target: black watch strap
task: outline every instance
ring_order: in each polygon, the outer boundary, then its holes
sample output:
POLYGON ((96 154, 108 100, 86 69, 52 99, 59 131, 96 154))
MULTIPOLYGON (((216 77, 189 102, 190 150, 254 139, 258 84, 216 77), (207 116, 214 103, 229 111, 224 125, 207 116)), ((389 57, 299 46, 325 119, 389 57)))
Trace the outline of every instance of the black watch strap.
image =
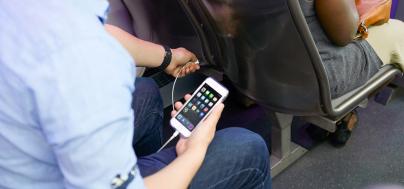
POLYGON ((172 53, 171 49, 167 46, 163 45, 165 51, 165 55, 162 63, 159 67, 160 70, 164 71, 169 65, 171 61, 172 57, 172 53))

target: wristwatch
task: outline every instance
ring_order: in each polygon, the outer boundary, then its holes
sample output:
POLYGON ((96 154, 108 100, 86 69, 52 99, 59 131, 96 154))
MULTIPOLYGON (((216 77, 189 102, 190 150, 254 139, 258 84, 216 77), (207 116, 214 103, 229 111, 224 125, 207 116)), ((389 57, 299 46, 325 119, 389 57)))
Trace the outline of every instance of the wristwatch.
POLYGON ((167 46, 163 45, 163 47, 165 51, 165 55, 163 61, 159 67, 158 68, 163 71, 168 67, 171 61, 172 57, 172 53, 171 49, 167 46))

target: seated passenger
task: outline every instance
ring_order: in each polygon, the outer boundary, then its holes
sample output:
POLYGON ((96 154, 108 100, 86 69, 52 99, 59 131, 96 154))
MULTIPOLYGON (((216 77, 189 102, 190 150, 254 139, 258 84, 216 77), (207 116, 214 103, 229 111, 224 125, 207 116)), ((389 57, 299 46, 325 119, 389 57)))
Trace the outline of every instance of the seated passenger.
MULTIPOLYGON (((315 6, 319 20, 324 29, 331 41, 338 45, 343 46, 355 40, 357 35, 357 29, 359 25, 359 16, 354 0, 344 0, 340 1, 336 0, 326 1, 316 0, 315 6), (334 16, 338 13, 339 16, 334 16)), ((373 48, 383 64, 396 64, 402 68, 404 64, 404 24, 401 20, 390 19, 388 22, 381 25, 373 25, 369 27, 369 36, 366 40, 373 48)))
MULTIPOLYGON (((394 63, 403 65, 404 49, 404 26, 403 22, 395 20, 391 20, 387 23, 380 26, 373 26, 369 28, 369 37, 365 40, 355 39, 356 34, 359 24, 359 17, 354 0, 300 0, 301 6, 325 67, 329 80, 332 94, 332 98, 336 98, 360 86, 370 79, 378 70, 384 64, 394 63)), ((344 119, 343 123, 332 136, 333 143, 337 145, 345 144, 349 137, 352 130, 355 126, 357 121, 357 117, 353 112, 344 119)))
MULTIPOLYGON (((268 164, 269 166, 267 149, 258 147, 265 147, 258 135, 244 129, 238 128, 229 128, 218 131, 205 159, 200 171, 190 184, 190 188, 204 188, 210 186, 214 186, 211 188, 237 188, 242 186, 234 181, 241 179, 236 176, 224 183, 221 178, 231 176, 226 173, 219 173, 219 176, 210 173, 220 170, 214 170, 218 163, 227 162, 228 165, 238 165, 237 167, 231 166, 227 166, 223 167, 223 171, 227 170, 231 174, 238 172, 248 167, 263 168, 262 174, 258 177, 242 181, 243 188, 270 188, 271 182, 268 164), (252 154, 258 154, 260 160, 266 161, 249 162, 240 166, 239 161, 252 154), (220 160, 216 154, 223 154, 225 149, 229 153, 233 152, 234 154, 220 160), (257 179, 265 179, 260 183, 253 180, 257 179), (241 152, 238 148, 247 148, 246 151, 241 152), (246 143, 257 143, 252 146, 246 143), (237 138, 237 141, 230 138, 237 138)), ((156 153, 162 144, 163 108, 162 101, 158 87, 152 79, 144 78, 137 78, 136 83, 136 90, 133 96, 133 101, 132 106, 135 112, 135 130, 133 142, 133 147, 138 158, 138 163, 140 174, 146 178, 169 166, 176 159, 177 155, 182 154, 182 148, 187 145, 187 139, 180 139, 175 148, 169 148, 156 153)), ((161 46, 153 43, 142 40, 113 25, 106 24, 106 30, 122 44, 136 61, 137 66, 155 67, 160 64, 164 53, 161 46)), ((192 61, 193 54, 183 48, 173 49, 173 60, 168 66, 165 71, 172 76, 183 76, 196 70, 194 65, 186 65, 187 62, 192 61), (184 70, 178 69, 179 65, 184 65, 186 66, 184 70)), ((180 108, 182 104, 178 102, 175 105, 176 109, 180 108)), ((191 97, 189 95, 185 97, 186 100, 191 97)), ((172 111, 172 116, 176 113, 172 111)))
MULTIPOLYGON (((148 91, 142 89, 134 101, 147 103, 139 108, 144 111, 139 116, 134 116, 131 104, 135 87, 135 67, 133 59, 121 45, 106 32, 102 23, 107 7, 106 1, 87 1, 82 3, 66 1, 51 1, 41 2, 33 0, 11 2, 7 1, 0 1, 0 42, 0 150, 0 188, 39 188, 44 189, 65 188, 90 189, 131 188, 141 189, 148 188, 263 188, 270 180, 268 164, 269 158, 265 143, 258 135, 243 129, 225 129, 215 133, 216 125, 224 106, 220 104, 188 139, 180 139, 176 147, 138 159, 132 148, 132 144, 146 150, 136 152, 143 155, 153 153, 147 146, 157 140, 161 140, 160 136, 148 136, 155 129, 154 124, 161 124, 161 106, 157 88, 148 81, 139 81, 139 90, 146 86, 148 91), (154 121, 149 119, 153 110, 158 116, 154 121), (148 124, 134 129, 134 117, 136 124, 148 124)), ((153 54, 162 59, 162 50, 153 54)), ((182 60, 170 66, 185 65, 182 60)), ((178 73, 178 69, 173 68, 171 73, 178 73)), ((148 46, 136 50, 141 52, 148 46)), ((182 103, 177 103, 176 108, 180 107, 182 103)))

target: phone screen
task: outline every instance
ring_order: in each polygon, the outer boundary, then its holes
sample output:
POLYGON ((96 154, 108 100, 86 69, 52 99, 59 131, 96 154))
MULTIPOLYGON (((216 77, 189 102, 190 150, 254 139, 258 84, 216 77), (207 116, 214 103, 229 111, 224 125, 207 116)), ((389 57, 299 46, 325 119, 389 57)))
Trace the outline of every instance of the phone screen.
POLYGON ((195 127, 204 117, 212 108, 218 101, 222 96, 216 91, 208 85, 204 84, 192 99, 186 103, 184 108, 182 110, 176 117, 176 119, 190 131, 192 131, 195 127))

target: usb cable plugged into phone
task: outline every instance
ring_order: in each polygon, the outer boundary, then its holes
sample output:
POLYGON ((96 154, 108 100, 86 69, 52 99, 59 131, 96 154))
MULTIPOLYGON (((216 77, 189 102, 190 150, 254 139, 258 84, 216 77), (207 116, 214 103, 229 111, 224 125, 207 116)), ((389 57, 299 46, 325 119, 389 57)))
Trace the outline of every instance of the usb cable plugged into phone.
POLYGON ((168 139, 166 143, 164 144, 163 145, 157 152, 159 152, 163 149, 174 139, 179 135, 179 131, 175 131, 172 136, 168 139))
MULTIPOLYGON (((174 99, 174 91, 177 79, 179 78, 179 75, 184 68, 189 64, 191 63, 198 64, 199 64, 199 60, 195 61, 197 62, 189 62, 182 67, 178 73, 174 81, 172 89, 172 99, 171 97, 172 103, 173 111, 175 110, 174 99)), ((179 131, 177 129, 173 134, 167 141, 157 152, 159 152, 163 149, 174 139, 179 135, 179 131)))
MULTIPOLYGON (((204 120, 212 111, 216 105, 221 103, 228 95, 229 91, 223 86, 212 78, 208 77, 197 89, 193 94, 175 114, 171 119, 169 124, 177 130, 163 146, 160 150, 164 148, 171 141, 181 133, 181 136, 186 138, 191 136, 191 132, 198 126, 200 122, 204 120)), ((174 87, 172 92, 174 94, 174 87)), ((174 101, 173 102, 173 106, 175 106, 174 101)))
POLYGON ((186 138, 190 136, 192 132, 199 124, 202 121, 210 114, 217 104, 221 104, 228 95, 229 91, 223 86, 212 78, 208 76, 193 93, 192 95, 176 113, 170 120, 170 125, 178 131, 180 132, 181 136, 186 138))

